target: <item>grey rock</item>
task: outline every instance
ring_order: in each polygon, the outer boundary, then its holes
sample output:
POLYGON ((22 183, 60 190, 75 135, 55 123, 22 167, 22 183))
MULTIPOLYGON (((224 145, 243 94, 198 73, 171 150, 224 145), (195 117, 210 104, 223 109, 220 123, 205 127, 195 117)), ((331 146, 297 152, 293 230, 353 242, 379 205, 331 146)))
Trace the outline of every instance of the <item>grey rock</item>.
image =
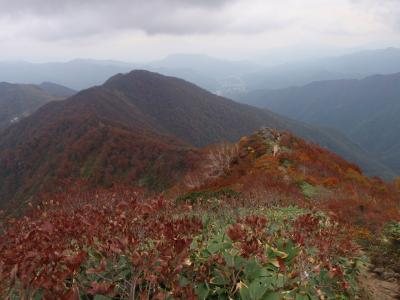
POLYGON ((391 271, 386 271, 388 272, 383 272, 382 274, 382 278, 386 280, 388 280, 392 278, 395 279, 395 277, 396 273, 391 271))
POLYGON ((375 273, 379 275, 383 274, 385 271, 385 269, 383 268, 376 268, 372 271, 375 273))

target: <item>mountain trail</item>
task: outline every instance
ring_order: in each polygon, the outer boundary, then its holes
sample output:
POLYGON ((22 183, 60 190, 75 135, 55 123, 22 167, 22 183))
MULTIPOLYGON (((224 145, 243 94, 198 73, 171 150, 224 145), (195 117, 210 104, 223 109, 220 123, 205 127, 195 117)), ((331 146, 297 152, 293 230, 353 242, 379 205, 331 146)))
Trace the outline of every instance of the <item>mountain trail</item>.
POLYGON ((363 289, 367 292, 367 299, 372 300, 396 300, 400 299, 400 286, 398 282, 392 282, 385 280, 381 278, 376 274, 368 270, 366 271, 360 280, 361 285, 363 289))

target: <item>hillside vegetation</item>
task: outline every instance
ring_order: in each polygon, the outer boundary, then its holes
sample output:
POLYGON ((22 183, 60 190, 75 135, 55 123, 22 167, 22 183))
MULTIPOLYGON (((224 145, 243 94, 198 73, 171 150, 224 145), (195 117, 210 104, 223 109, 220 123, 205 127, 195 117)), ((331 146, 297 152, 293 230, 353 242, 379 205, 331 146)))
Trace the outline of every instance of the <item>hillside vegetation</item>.
POLYGON ((70 299, 244 299, 367 299, 368 293, 359 285, 359 274, 364 272, 364 259, 360 247, 374 243, 378 249, 390 249, 379 243, 380 235, 398 237, 392 224, 400 220, 399 206, 400 188, 395 184, 387 184, 377 179, 371 180, 363 175, 358 167, 315 145, 309 144, 291 134, 263 128, 252 136, 244 137, 236 144, 223 144, 203 149, 201 162, 173 187, 165 191, 164 196, 147 198, 141 192, 122 186, 89 192, 81 185, 71 183, 68 192, 43 195, 40 204, 30 203, 30 208, 22 218, 6 218, 2 225, 3 234, 0 241, 0 288, 3 298, 70 299))
POLYGON ((373 161, 368 155, 344 136, 330 130, 317 128, 279 116, 270 112, 219 97, 183 80, 145 71, 134 71, 127 74, 114 76, 103 85, 83 91, 65 100, 49 103, 30 116, 0 132, 0 206, 5 207, 11 204, 15 207, 23 206, 23 202, 40 193, 59 189, 61 183, 67 180, 89 179, 91 187, 102 187, 117 183, 128 183, 132 186, 165 188, 179 180, 178 171, 172 175, 172 170, 187 170, 197 156, 195 148, 223 141, 234 141, 263 126, 287 130, 341 154, 346 158, 361 164, 371 174, 379 174, 387 172, 380 164, 373 161))

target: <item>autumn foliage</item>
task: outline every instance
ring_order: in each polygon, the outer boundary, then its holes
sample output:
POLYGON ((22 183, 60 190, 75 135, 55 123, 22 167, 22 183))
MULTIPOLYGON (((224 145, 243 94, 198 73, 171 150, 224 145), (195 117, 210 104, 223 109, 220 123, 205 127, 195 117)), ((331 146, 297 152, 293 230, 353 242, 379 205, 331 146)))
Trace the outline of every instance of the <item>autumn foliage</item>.
POLYGON ((230 187, 251 197, 260 197, 263 202, 270 198, 271 204, 294 204, 314 208, 323 209, 335 214, 341 221, 351 225, 364 226, 374 230, 378 229, 386 222, 400 219, 400 196, 397 183, 389 184, 378 178, 369 178, 362 174, 361 170, 355 165, 346 161, 335 154, 317 145, 311 144, 288 133, 282 133, 279 143, 280 150, 276 156, 273 155, 273 146, 275 141, 265 137, 265 131, 261 130, 252 136, 242 138, 237 145, 238 149, 237 158, 233 159, 229 170, 214 180, 203 185, 200 189, 219 189, 225 187, 230 187))
POLYGON ((277 296, 287 293, 291 295, 354 294, 355 266, 354 255, 355 245, 347 238, 343 230, 327 218, 298 210, 294 215, 282 217, 281 223, 271 222, 265 214, 254 214, 251 207, 237 201, 234 208, 242 210, 244 216, 235 216, 229 199, 220 199, 219 210, 209 204, 190 206, 184 203, 179 204, 161 197, 145 200, 136 190, 119 189, 90 193, 60 194, 54 199, 47 199, 21 219, 8 219, 3 225, 3 232, 0 242, 0 289, 2 298, 76 299, 80 296, 101 295, 117 299, 194 299, 221 296, 236 299, 256 299, 253 294, 277 296), (318 279, 322 283, 315 285, 309 283, 318 279), (349 259, 348 263, 340 259, 349 259))
MULTIPOLYGON (((242 139, 236 144, 211 147, 195 153, 196 160, 189 160, 188 150, 178 155, 173 147, 163 162, 146 153, 140 154, 166 177, 178 166, 175 185, 161 196, 149 195, 149 186, 134 188, 124 182, 96 189, 91 178, 78 181, 65 179, 60 190, 40 194, 41 200, 28 203, 28 208, 21 217, 2 216, 0 244, 0 297, 6 299, 90 299, 99 294, 106 299, 280 299, 284 296, 288 299, 348 299, 358 294, 357 277, 359 266, 357 240, 370 238, 381 231, 389 221, 399 221, 399 191, 396 184, 385 183, 378 178, 366 178, 358 167, 322 148, 305 142, 287 133, 280 133, 279 148, 275 136, 263 131, 242 139), (185 176, 181 174, 189 167, 196 165, 185 176)), ((135 169, 124 169, 127 163, 122 156, 108 158, 120 167, 109 171, 109 181, 119 177, 121 168, 128 174, 135 169)))

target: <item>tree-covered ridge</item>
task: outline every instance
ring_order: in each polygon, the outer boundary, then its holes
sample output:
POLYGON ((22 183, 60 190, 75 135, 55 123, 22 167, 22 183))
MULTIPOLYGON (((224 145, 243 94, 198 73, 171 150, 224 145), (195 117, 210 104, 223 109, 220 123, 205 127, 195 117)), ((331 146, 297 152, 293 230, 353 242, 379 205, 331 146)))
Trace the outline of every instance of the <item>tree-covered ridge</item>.
POLYGON ((252 135, 244 137, 236 144, 218 146, 211 148, 203 161, 196 170, 186 175, 186 183, 193 191, 210 190, 218 190, 222 188, 228 188, 257 199, 267 197, 276 204, 284 203, 314 205, 331 210, 344 222, 366 226, 372 229, 378 228, 386 221, 399 219, 399 185, 395 182, 387 183, 378 178, 370 178, 364 175, 358 166, 348 162, 335 154, 317 145, 308 143, 301 139, 287 132, 280 132, 270 129, 262 129, 252 135), (235 151, 226 151, 227 147, 235 151))
POLYGON ((0 82, 0 131, 28 116, 45 104, 52 101, 59 100, 63 98, 58 95, 54 95, 43 89, 40 86, 27 84, 13 84, 4 82, 0 82))
POLYGON ((400 175, 400 147, 398 134, 400 130, 398 119, 400 112, 400 103, 399 99, 400 87, 400 73, 386 75, 373 75, 360 80, 348 79, 321 81, 310 83, 304 86, 299 86, 276 90, 260 90, 251 92, 243 97, 246 102, 257 106, 267 108, 277 113, 311 124, 333 128, 341 131, 377 158, 396 173, 400 175))
POLYGON ((57 189, 60 181, 90 178, 93 187, 107 186, 113 183, 128 183, 132 186, 145 186, 162 188, 175 184, 179 177, 172 173, 176 168, 184 171, 198 157, 196 148, 223 141, 233 142, 263 126, 286 130, 338 153, 350 160, 358 162, 372 173, 381 173, 381 166, 370 159, 359 147, 340 135, 278 116, 271 112, 238 103, 212 94, 192 84, 177 78, 164 76, 146 71, 135 71, 114 76, 103 85, 80 92, 66 100, 48 103, 28 117, 0 132, 0 207, 5 207, 11 204, 18 206, 24 201, 41 193, 57 189))

